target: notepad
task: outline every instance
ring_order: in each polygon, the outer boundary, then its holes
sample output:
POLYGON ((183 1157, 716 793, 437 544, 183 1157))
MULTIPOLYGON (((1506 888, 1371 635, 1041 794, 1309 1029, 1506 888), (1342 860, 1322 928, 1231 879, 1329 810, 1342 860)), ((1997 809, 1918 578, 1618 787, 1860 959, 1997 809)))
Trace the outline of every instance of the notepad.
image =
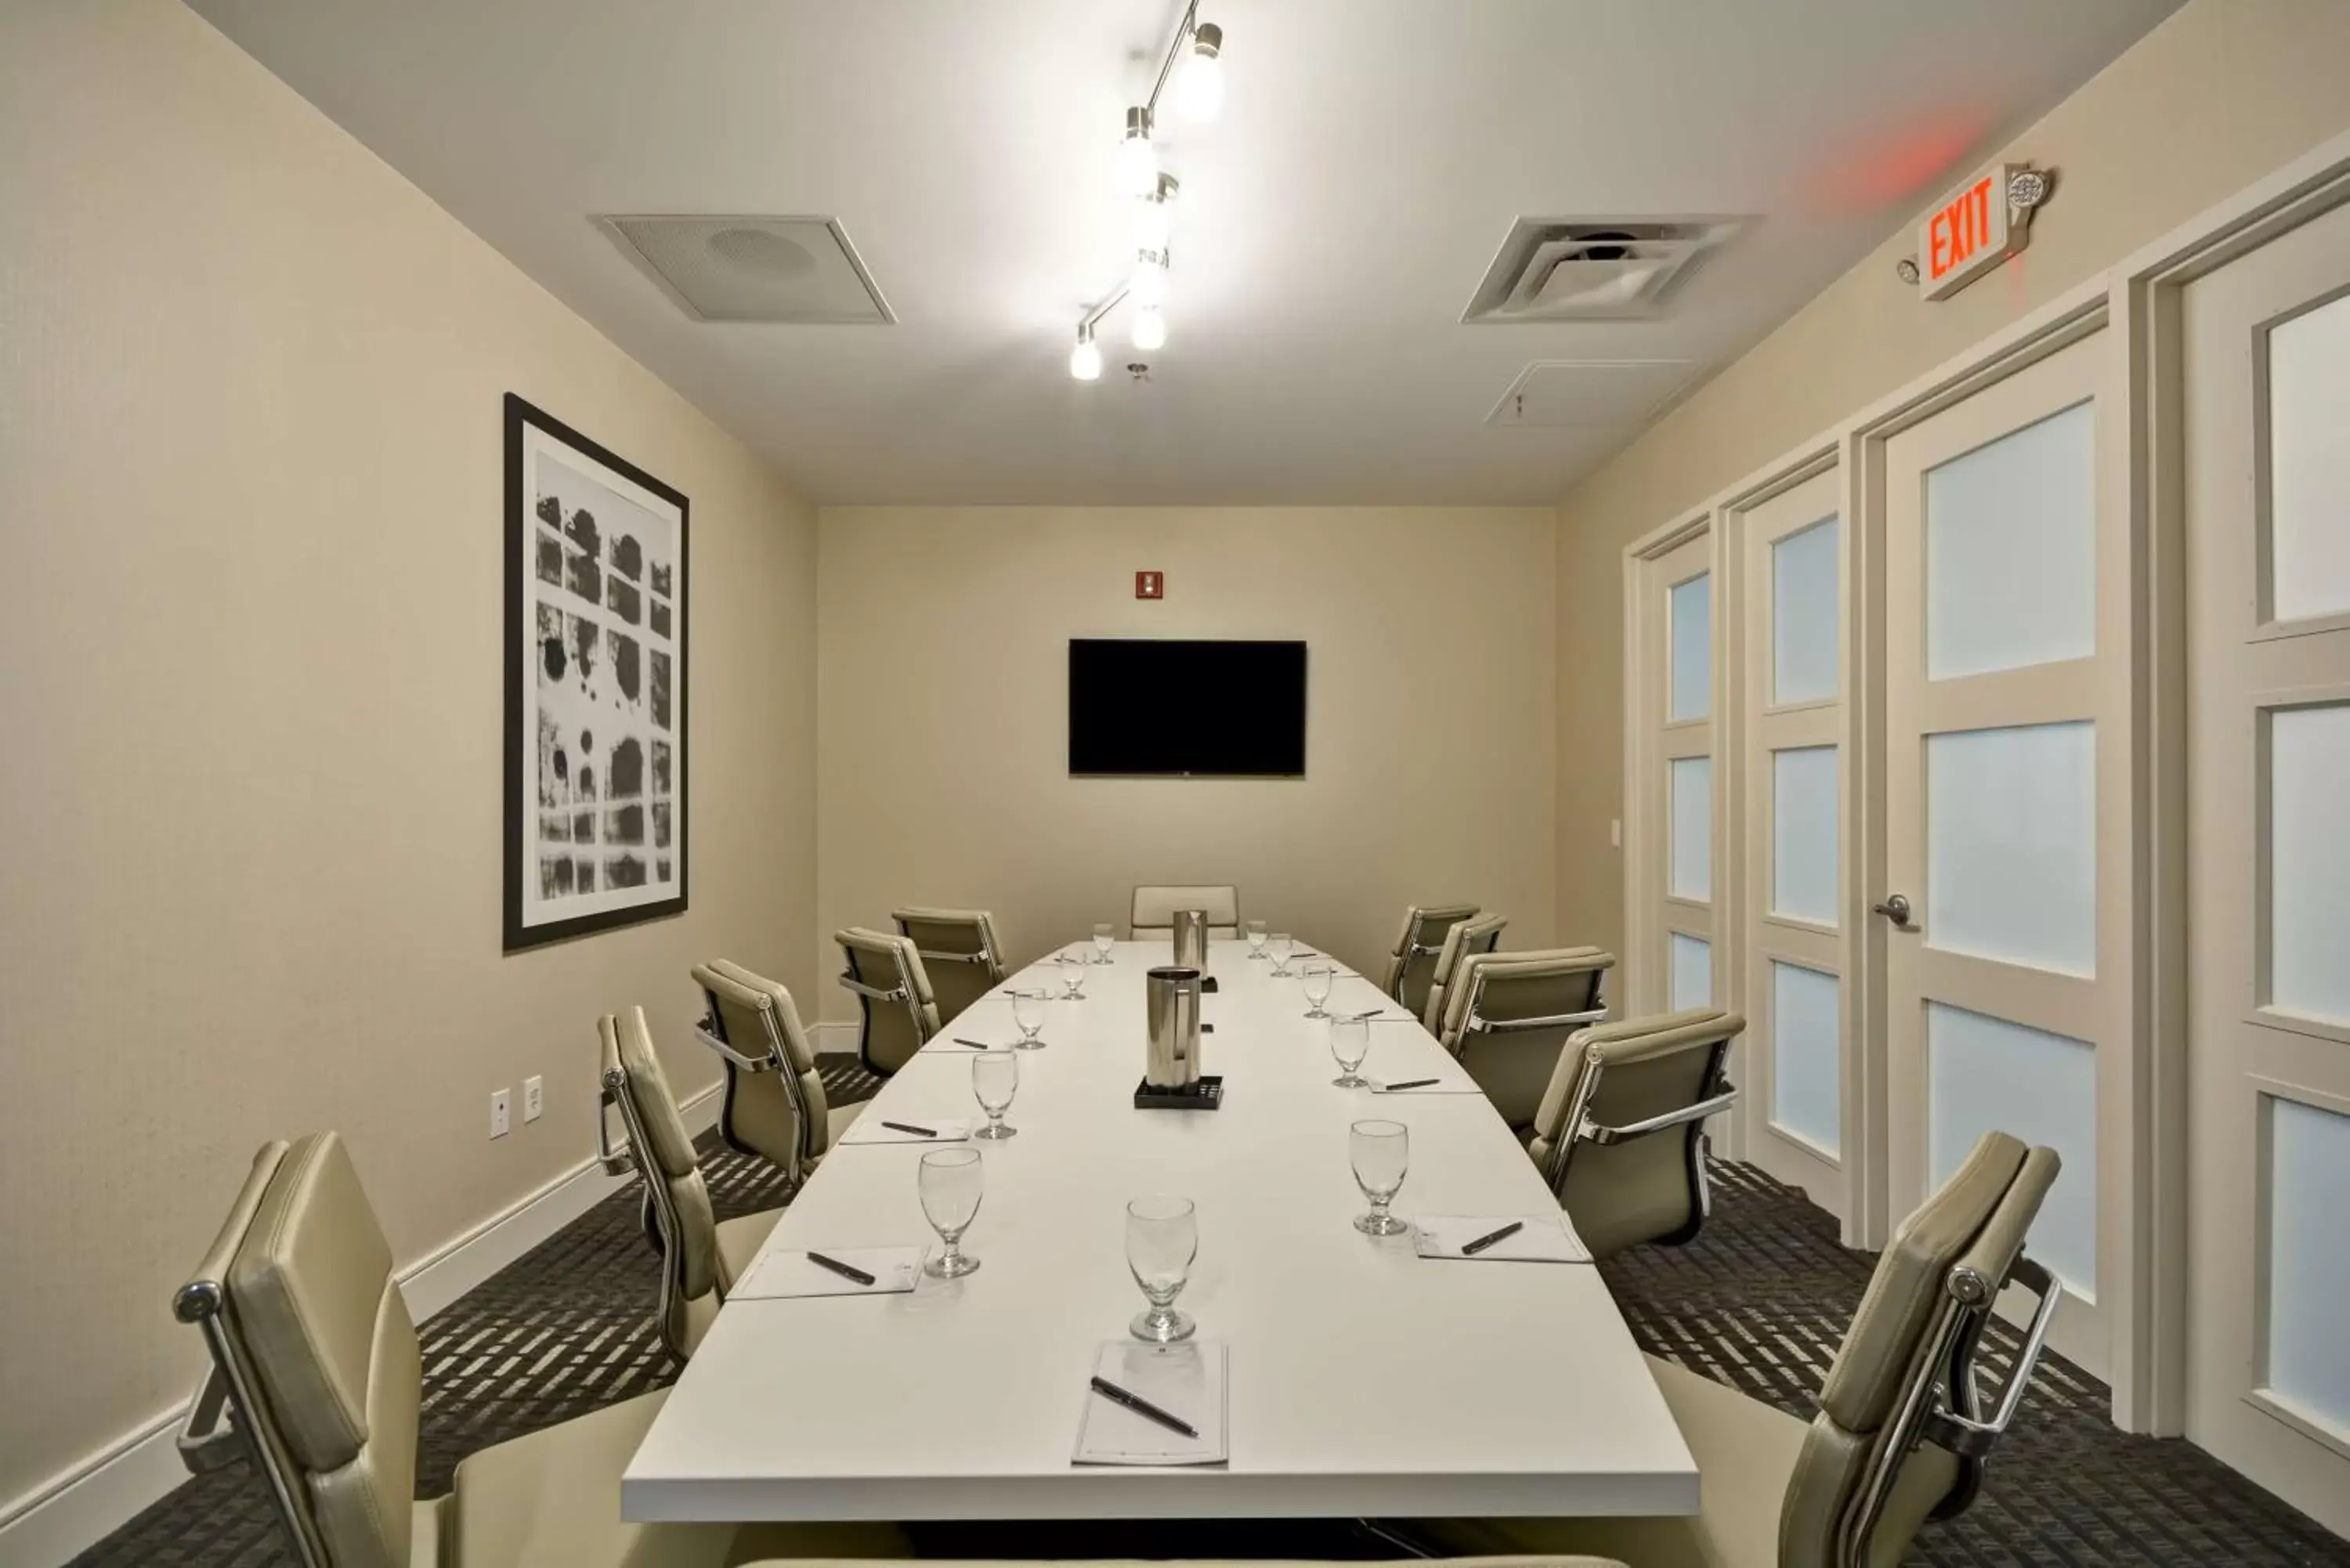
POLYGON ((1191 1438, 1095 1393, 1082 1374, 1075 1379, 1085 1403, 1072 1462, 1082 1465, 1196 1466, 1227 1462, 1227 1355, 1222 1342, 1196 1340, 1164 1347, 1127 1338, 1100 1345, 1088 1371, 1192 1425, 1201 1435, 1191 1438))
POLYGON ((775 1251, 762 1258, 728 1293, 728 1301, 848 1295, 878 1295, 910 1292, 915 1288, 924 1249, 918 1246, 875 1248, 819 1248, 827 1256, 876 1276, 874 1284, 865 1285, 811 1262, 806 1251, 775 1251))
MULTIPOLYGON (((962 1118, 904 1117, 908 1125, 933 1128, 936 1136, 930 1137, 889 1127, 870 1112, 860 1116, 838 1142, 843 1145, 906 1143, 924 1145, 942 1145, 967 1140, 970 1123, 962 1118)), ((965 1052, 968 1056, 978 1053, 965 1052)))
POLYGON ((1419 1257, 1451 1261, 1572 1263, 1590 1262, 1592 1258, 1563 1215, 1415 1216, 1416 1250, 1419 1257), (1511 1222, 1514 1219, 1523 1220, 1522 1230, 1474 1254, 1463 1254, 1462 1246, 1511 1222))

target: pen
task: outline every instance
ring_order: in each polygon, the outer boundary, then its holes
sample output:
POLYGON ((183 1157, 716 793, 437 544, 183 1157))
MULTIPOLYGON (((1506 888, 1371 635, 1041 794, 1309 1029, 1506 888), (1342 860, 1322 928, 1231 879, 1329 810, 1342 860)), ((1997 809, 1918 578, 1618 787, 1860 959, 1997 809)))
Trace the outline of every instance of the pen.
POLYGON ((876 1282, 876 1276, 868 1272, 813 1251, 809 1251, 805 1254, 810 1262, 837 1273, 860 1285, 870 1286, 876 1282))
POLYGON ((1200 1435, 1196 1428, 1160 1407, 1096 1375, 1090 1381, 1093 1391, 1157 1423, 1187 1437, 1197 1438, 1200 1435))
POLYGON ((936 1129, 892 1121, 884 1120, 881 1124, 884 1127, 926 1137, 936 1137, 936 1129))
POLYGON ((1432 1085, 1440 1080, 1431 1077, 1386 1085, 1386 1093, 1432 1085))
POLYGON ((961 1045, 978 1050, 991 1050, 996 1048, 986 1044, 960 1037, 953 1037, 952 1043, 961 1045))
POLYGON ((1523 1220, 1514 1220, 1498 1229, 1464 1244, 1461 1251, 1464 1257, 1472 1256, 1521 1231, 1523 1227, 1523 1220))

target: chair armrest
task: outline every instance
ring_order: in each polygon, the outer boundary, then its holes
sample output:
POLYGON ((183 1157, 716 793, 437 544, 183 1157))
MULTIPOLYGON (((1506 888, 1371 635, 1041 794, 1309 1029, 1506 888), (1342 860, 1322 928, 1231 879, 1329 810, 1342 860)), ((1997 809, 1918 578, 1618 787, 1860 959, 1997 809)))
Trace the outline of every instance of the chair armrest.
POLYGON ((696 1038, 732 1064, 744 1071, 755 1073, 774 1071, 777 1064, 772 1056, 756 1058, 745 1054, 712 1031, 704 1024, 697 1024, 693 1032, 696 1038))
POLYGON ((617 1108, 625 1080, 622 1069, 615 1068, 606 1074, 598 1095, 596 1111, 598 1159, 600 1168, 608 1176, 620 1177, 638 1172, 639 1166, 632 1147, 625 1142, 617 1147, 611 1142, 609 1114, 617 1108))
POLYGON ((1473 1013, 1463 1026, 1463 1033, 1496 1033, 1562 1027, 1606 1021, 1609 1009, 1603 1007, 1575 1012, 1518 1019, 1487 1020, 1473 1013))
POLYGON ((1622 1127, 1608 1127, 1586 1119, 1576 1133, 1576 1137, 1603 1147, 1657 1133, 1671 1127, 1702 1120, 1730 1108, 1737 1101, 1738 1091, 1733 1087, 1705 1100, 1622 1127))
POLYGON ((985 964, 992 961, 992 956, 985 952, 948 952, 917 949, 918 955, 927 963, 949 962, 985 964))
POLYGON ((844 975, 838 982, 842 987, 863 998, 884 1002, 902 1002, 908 1001, 910 993, 905 986, 884 990, 868 985, 844 975))
POLYGON ((211 1368, 192 1401, 174 1441, 181 1462, 189 1474, 201 1476, 242 1460, 247 1455, 243 1435, 228 1407, 228 1382, 217 1366, 211 1368))
MULTIPOLYGON (((2039 1303, 1992 1413, 1987 1419, 1977 1420, 1949 1407, 1947 1393, 1939 1394, 1924 1425, 1924 1438, 1963 1458, 1985 1458, 2013 1420, 2043 1352, 2064 1292, 2046 1268, 2027 1257, 2018 1257, 2010 1279, 2038 1295, 2039 1303)), ((1962 1302, 1988 1312, 1993 1290, 1970 1269, 1954 1269, 1950 1290, 1962 1302)))

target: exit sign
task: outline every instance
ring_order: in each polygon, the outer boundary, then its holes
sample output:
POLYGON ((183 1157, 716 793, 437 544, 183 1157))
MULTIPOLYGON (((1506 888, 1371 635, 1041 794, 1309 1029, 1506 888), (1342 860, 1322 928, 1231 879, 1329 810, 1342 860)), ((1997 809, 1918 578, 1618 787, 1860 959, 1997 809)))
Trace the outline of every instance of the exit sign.
POLYGON ((1152 570, 1135 572, 1135 598, 1154 600, 1163 598, 1164 591, 1163 573, 1152 570))
POLYGON ((1918 283, 1922 299, 1937 300, 1952 295, 2025 247, 2029 233, 2027 211, 2024 222, 2016 222, 2009 202, 2010 178, 2024 171, 2024 165, 2002 163, 1986 170, 1942 201, 1918 227, 1918 283))

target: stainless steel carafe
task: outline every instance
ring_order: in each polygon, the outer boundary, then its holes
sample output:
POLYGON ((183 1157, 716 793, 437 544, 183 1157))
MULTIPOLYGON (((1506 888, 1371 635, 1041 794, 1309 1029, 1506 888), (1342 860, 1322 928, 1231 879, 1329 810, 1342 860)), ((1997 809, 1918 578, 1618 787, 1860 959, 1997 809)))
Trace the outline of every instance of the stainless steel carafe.
POLYGON ((1185 1088, 1196 1083, 1201 1075, 1201 1017, 1202 972, 1198 967, 1178 965, 1150 968, 1146 976, 1147 1025, 1146 1082, 1154 1088, 1185 1088))
POLYGON ((1205 910, 1182 909, 1172 912, 1172 945, 1174 964, 1205 971, 1208 961, 1209 916, 1205 910))

